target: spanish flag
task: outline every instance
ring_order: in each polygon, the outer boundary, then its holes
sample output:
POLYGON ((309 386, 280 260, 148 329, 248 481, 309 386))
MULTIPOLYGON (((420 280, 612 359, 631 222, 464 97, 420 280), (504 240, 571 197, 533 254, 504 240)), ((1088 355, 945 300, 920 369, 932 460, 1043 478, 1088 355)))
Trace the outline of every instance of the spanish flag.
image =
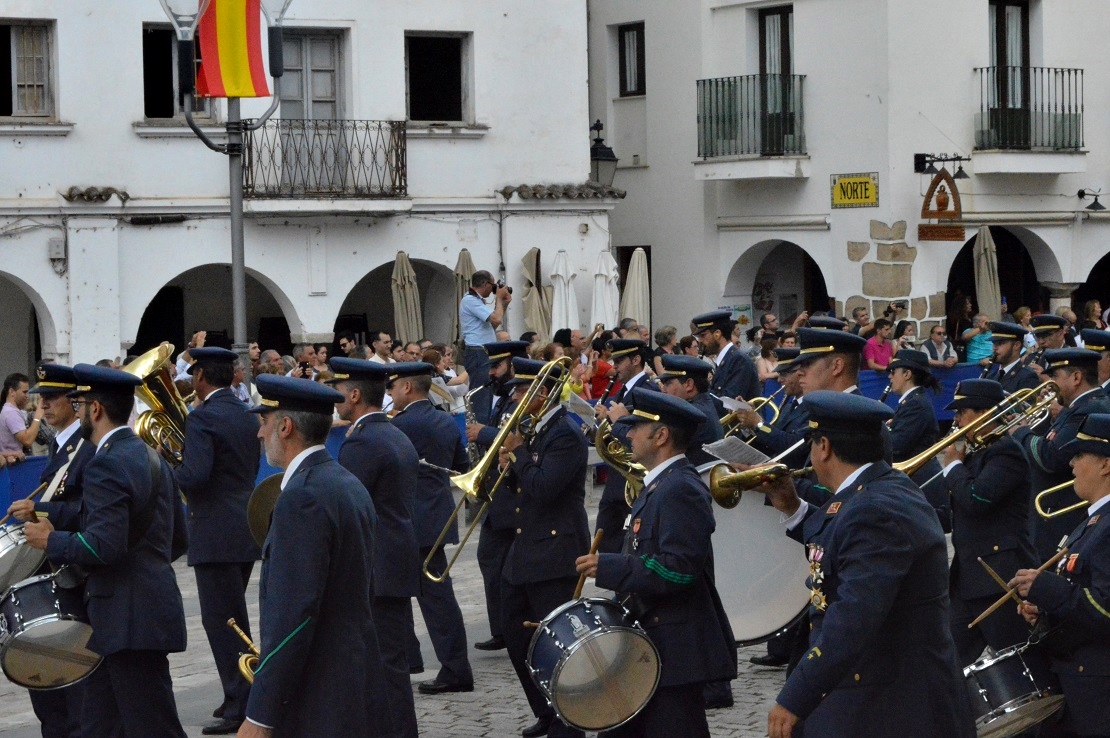
POLYGON ((270 95, 267 82, 261 44, 260 0, 211 0, 200 21, 198 29, 201 62, 197 75, 197 92, 200 97, 265 97, 270 95))

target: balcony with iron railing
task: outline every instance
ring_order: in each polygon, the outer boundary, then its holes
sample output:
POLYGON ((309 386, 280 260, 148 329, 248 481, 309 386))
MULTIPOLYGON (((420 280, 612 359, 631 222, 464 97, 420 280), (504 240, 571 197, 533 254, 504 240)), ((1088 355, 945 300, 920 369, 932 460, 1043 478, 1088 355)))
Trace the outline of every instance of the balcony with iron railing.
POLYGON ((979 174, 1008 173, 1040 173, 1051 174, 1085 171, 1084 132, 1084 69, 1007 66, 975 68, 979 90, 978 109, 975 114, 975 171, 979 174))
POLYGON ((734 179, 808 176, 808 161, 805 138, 804 75, 760 74, 697 80, 698 158, 695 167, 698 179, 734 179))
POLYGON ((272 119, 255 131, 247 131, 244 142, 243 193, 245 198, 256 200, 329 200, 346 199, 355 200, 407 198, 407 148, 406 125, 405 121, 272 119))

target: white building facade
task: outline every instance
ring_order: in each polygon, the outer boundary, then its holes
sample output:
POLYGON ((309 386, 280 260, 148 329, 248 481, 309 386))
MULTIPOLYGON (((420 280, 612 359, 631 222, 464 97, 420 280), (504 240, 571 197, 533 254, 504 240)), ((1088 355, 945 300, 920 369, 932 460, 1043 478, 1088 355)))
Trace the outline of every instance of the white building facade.
MULTIPOLYGON (((585 1, 563 0, 548 3, 351 0, 295 0, 285 21, 281 104, 271 123, 248 137, 244 159, 248 333, 268 347, 331 339, 336 325, 393 331, 390 279, 397 252, 406 251, 417 273, 427 337, 447 341, 456 309, 453 272, 461 250, 468 249, 476 268, 503 273, 520 297, 521 257, 537 246, 545 276, 559 250, 567 250, 581 307, 588 308, 597 255, 608 248, 608 214, 617 201, 612 191, 583 187, 590 171, 585 1)), ((74 362, 119 356, 164 340, 183 341, 195 330, 231 331, 229 184, 226 158, 205 148, 184 123, 173 37, 157 0, 75 3, 65 0, 1 0, 0 7, 1 81, 0 138, 4 176, 0 178, 0 344, 5 347, 0 371, 26 371, 39 356, 74 362)), ((202 128, 217 141, 224 140, 225 100, 211 100, 196 112, 202 128)), ((260 116, 270 99, 243 100, 243 118, 260 116)), ((513 335, 525 331, 523 311, 511 307, 508 320, 513 335)))
POLYGON ((1011 311, 1023 304, 1040 311, 1110 295, 1110 219, 1076 193, 1110 186, 1110 63, 1102 52, 1110 5, 1096 0, 938 0, 926 3, 903 0, 701 0, 681 4, 662 0, 590 0, 590 105, 620 160, 616 184, 629 192, 610 217, 616 250, 651 248, 653 323, 683 326, 700 310, 729 306, 754 319, 767 310, 785 318, 805 308, 847 314, 860 305, 879 315, 892 299, 906 299, 920 336, 941 319, 957 291, 975 298, 972 255, 979 228, 987 225, 997 246, 1001 288, 1011 311), (947 163, 947 172, 969 175, 944 185, 948 201, 928 193, 932 176, 915 172, 915 153, 966 159, 947 163))

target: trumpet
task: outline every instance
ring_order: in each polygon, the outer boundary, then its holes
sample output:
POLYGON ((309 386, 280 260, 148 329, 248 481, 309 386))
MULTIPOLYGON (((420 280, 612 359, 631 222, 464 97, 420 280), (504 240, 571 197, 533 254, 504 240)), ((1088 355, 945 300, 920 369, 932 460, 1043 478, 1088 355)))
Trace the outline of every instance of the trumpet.
MULTIPOLYGON (((753 411, 759 412, 763 408, 769 405, 772 411, 772 416, 766 425, 773 425, 779 417, 781 407, 773 401, 777 395, 785 390, 785 386, 780 388, 767 397, 755 397, 747 402, 753 411)), ((721 424, 725 432, 726 437, 745 430, 739 423, 740 414, 743 410, 736 410, 730 412, 721 418, 721 424)))
POLYGON ((242 675, 249 683, 253 684, 254 679, 254 675, 258 668, 260 659, 260 651, 254 643, 237 624, 234 618, 230 618, 227 623, 245 643, 249 649, 249 653, 241 654, 238 663, 239 669, 242 675))
POLYGON ((570 376, 571 357, 563 356, 546 363, 538 373, 520 402, 502 425, 487 451, 469 472, 451 475, 451 484, 463 492, 462 497, 449 518, 422 566, 423 573, 429 580, 439 583, 445 581, 463 548, 478 525, 494 494, 508 473, 508 468, 501 472, 491 486, 485 487, 486 478, 496 466, 500 450, 508 436, 522 426, 528 407, 533 403, 546 382, 551 379, 557 369, 562 369, 557 384, 551 388, 535 417, 541 417, 559 402, 562 388, 570 376), (481 505, 442 573, 435 574, 429 570, 433 557, 443 544, 458 519, 461 510, 468 500, 481 505))
POLYGON ((732 467, 726 462, 713 467, 710 471, 709 490, 715 502, 726 509, 734 508, 740 503, 743 492, 754 489, 764 483, 786 477, 799 478, 811 472, 813 467, 808 467, 792 470, 782 463, 769 463, 741 471, 732 471, 732 467))
POLYGON ((1061 492, 1074 486, 1074 479, 1044 490, 1037 494, 1034 499, 1034 504, 1036 511, 1041 518, 1047 520, 1062 516, 1073 511, 1081 509, 1090 504, 1086 499, 1057 510, 1046 511, 1042 505, 1042 499, 1055 493, 1061 492))

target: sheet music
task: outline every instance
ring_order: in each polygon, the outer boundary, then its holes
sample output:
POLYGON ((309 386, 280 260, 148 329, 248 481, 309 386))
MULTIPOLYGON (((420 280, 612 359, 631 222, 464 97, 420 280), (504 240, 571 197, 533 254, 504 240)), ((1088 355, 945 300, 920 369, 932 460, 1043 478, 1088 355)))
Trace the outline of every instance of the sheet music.
POLYGON ((751 410, 752 408, 750 404, 730 397, 721 397, 719 398, 726 409, 731 412, 740 409, 751 410))
POLYGON ((596 430, 596 421, 594 411, 594 407, 577 395, 578 394, 571 393, 566 401, 562 402, 563 406, 567 408, 568 412, 575 415, 592 430, 596 430))
POLYGON ((702 447, 704 451, 728 463, 737 463, 749 465, 756 465, 763 464, 769 461, 769 457, 748 444, 733 436, 729 436, 720 440, 702 447))

